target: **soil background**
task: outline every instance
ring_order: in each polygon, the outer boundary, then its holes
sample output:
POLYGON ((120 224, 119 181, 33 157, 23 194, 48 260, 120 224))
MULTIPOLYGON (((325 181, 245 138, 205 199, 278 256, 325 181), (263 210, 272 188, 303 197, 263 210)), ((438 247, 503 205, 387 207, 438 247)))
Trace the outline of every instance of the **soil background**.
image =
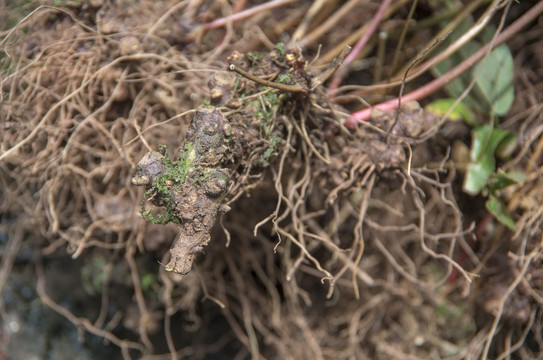
POLYGON ((494 192, 515 224, 509 226, 488 211, 488 192, 468 195, 463 189, 474 124, 451 120, 428 110, 425 105, 450 95, 437 89, 418 101, 403 104, 400 111, 373 112, 369 121, 349 123, 357 111, 420 88, 440 75, 427 71, 400 87, 403 75, 419 54, 429 50, 433 57, 451 44, 434 45, 434 37, 459 17, 474 25, 492 11, 483 33, 474 38, 481 42, 542 5, 535 1, 289 1, 229 0, 143 1, 121 0, 43 1, 0 1, 0 289, 0 359, 539 359, 543 354, 543 275, 542 264, 543 176, 543 30, 541 14, 526 23, 505 42, 513 54, 515 99, 506 116, 473 113, 476 125, 488 124, 514 133, 516 143, 506 157, 496 157, 496 169, 523 173, 522 180, 494 192), (224 135, 219 146, 207 145, 195 158, 191 149, 216 139, 209 135, 214 122, 199 128, 195 119, 214 113, 224 135), (163 185, 139 161, 153 153, 170 172, 163 185), (343 60, 341 87, 334 90, 335 71, 343 60), (381 8, 385 11, 376 31, 367 30, 381 8), (360 53, 354 45, 364 33, 372 34, 360 53), (355 60, 349 63, 345 45, 354 46, 355 60), (182 268, 169 263, 189 258, 182 268), (190 202, 191 194, 207 203, 190 202))

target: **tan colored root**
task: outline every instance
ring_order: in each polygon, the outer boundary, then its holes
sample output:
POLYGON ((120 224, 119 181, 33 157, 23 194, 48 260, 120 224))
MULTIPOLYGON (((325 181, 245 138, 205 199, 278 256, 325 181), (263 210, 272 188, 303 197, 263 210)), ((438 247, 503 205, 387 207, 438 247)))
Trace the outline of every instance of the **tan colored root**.
MULTIPOLYGON (((350 114, 335 108, 324 96, 326 89, 314 89, 303 107, 276 112, 270 128, 283 139, 272 155, 269 169, 259 172, 246 165, 229 188, 231 212, 220 219, 228 236, 213 232, 213 241, 190 274, 180 278, 161 270, 157 260, 169 248, 174 229, 144 223, 138 216, 142 192, 129 184, 139 158, 162 143, 174 148, 183 141, 190 117, 209 95, 205 90, 211 73, 228 70, 224 59, 233 50, 258 52, 261 43, 272 51, 282 32, 296 33, 312 58, 317 37, 323 42, 324 55, 312 64, 327 63, 344 48, 332 49, 363 23, 343 24, 341 19, 363 6, 378 7, 380 2, 314 3, 292 2, 280 16, 258 14, 234 24, 230 14, 235 3, 224 1, 143 1, 127 19, 119 31, 103 32, 114 20, 91 26, 84 13, 41 6, 8 32, 0 45, 7 52, 0 65, 11 73, 1 73, 0 172, 0 236, 1 244, 0 289, 5 290, 11 273, 36 266, 36 289, 40 300, 83 332, 91 333, 120 348, 124 358, 143 356, 164 359, 210 357, 226 349, 239 358, 346 359, 419 359, 438 356, 453 359, 534 357, 526 339, 540 340, 542 292, 541 226, 543 222, 540 157, 543 152, 540 84, 533 83, 541 68, 525 69, 522 60, 538 52, 540 29, 532 29, 527 39, 509 44, 519 54, 517 98, 512 113, 500 126, 518 132, 519 148, 513 159, 497 162, 505 170, 523 170, 527 179, 500 194, 520 229, 513 235, 491 218, 486 232, 480 229, 485 220, 458 191, 462 176, 436 132, 413 146, 413 158, 421 148, 432 155, 431 165, 384 169, 373 163, 364 137, 386 135, 386 130, 366 122, 352 132, 337 124, 350 114), (93 312, 94 322, 67 308, 47 285, 55 283, 46 266, 69 255, 74 275, 97 259, 106 264, 97 275, 104 275, 93 312), (196 34, 174 28, 198 17, 222 19, 219 23, 207 22, 208 31, 196 34), (205 326, 210 335, 205 342, 183 342, 205 326), (159 350, 154 340, 161 330, 167 343, 159 350), (494 261, 504 279, 496 281, 491 265, 494 261), (475 327, 474 314, 490 316, 475 327), (118 335, 131 331, 137 342, 118 335), (476 300, 497 289, 492 298, 476 300), (36 255, 28 260, 21 249, 36 255), (176 34, 186 43, 167 38, 176 34), (120 46, 135 40, 133 48, 120 46)), ((219 108, 228 118, 243 117, 249 104, 274 90, 260 88, 240 100, 240 108, 219 108)), ((252 139, 247 164, 255 163, 270 145, 269 140, 252 139)), ((404 22, 397 10, 387 27, 404 22)), ((0 317, 7 319, 6 302, 1 300, 0 317)), ((391 144, 406 141, 390 135, 391 144)))

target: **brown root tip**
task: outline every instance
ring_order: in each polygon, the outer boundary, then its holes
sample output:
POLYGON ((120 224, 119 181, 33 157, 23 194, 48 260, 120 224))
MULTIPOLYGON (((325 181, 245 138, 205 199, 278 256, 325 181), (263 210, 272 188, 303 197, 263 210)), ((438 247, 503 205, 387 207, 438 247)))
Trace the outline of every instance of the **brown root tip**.
POLYGON ((171 249, 171 258, 169 262, 164 267, 166 271, 170 272, 174 272, 180 275, 187 275, 191 271, 193 263, 197 255, 193 254, 187 254, 183 256, 176 255, 176 251, 173 249, 171 249))

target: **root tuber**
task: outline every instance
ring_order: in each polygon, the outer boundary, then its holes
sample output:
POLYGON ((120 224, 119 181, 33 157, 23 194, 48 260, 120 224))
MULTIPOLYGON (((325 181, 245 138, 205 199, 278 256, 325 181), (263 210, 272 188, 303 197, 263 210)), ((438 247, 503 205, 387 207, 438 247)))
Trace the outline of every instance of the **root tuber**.
POLYGON ((211 229, 215 223, 218 212, 225 212, 230 209, 224 203, 232 170, 233 156, 230 145, 235 139, 229 122, 217 108, 203 105, 195 114, 183 145, 179 152, 177 161, 168 160, 167 153, 151 152, 147 153, 138 164, 136 174, 132 180, 132 184, 146 187, 145 195, 152 204, 166 208, 166 214, 160 214, 156 217, 142 205, 142 216, 148 220, 158 223, 174 222, 180 226, 180 233, 172 248, 169 262, 164 269, 184 275, 189 272, 196 257, 209 242, 211 229))

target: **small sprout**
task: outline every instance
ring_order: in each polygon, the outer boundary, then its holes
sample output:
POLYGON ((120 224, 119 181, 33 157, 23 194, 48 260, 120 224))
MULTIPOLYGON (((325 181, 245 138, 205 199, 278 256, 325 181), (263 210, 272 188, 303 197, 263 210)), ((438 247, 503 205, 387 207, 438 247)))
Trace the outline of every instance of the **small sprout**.
POLYGON ((148 176, 144 175, 140 176, 136 176, 131 179, 133 185, 139 186, 148 185, 150 182, 150 180, 148 176))
POLYGON ((216 171, 218 172, 213 173, 209 179, 204 183, 206 194, 212 197, 217 197, 221 195, 226 189, 228 180, 228 176, 220 171, 216 171))
POLYGON ((212 101, 217 101, 221 99, 223 95, 223 93, 220 89, 216 88, 215 88, 211 90, 210 95, 212 101))
POLYGON ((228 103, 228 107, 233 109, 237 109, 241 107, 242 105, 241 101, 237 100, 232 100, 228 103))
POLYGON ((203 133, 207 135, 214 135, 216 133, 216 129, 211 125, 207 125, 203 130, 203 133))
POLYGON ((285 54, 285 59, 291 66, 296 60, 296 58, 294 54, 290 53, 286 55, 285 54))
POLYGON ((229 212, 231 209, 231 207, 225 204, 222 204, 219 208, 219 212, 224 213, 222 214, 229 212))
POLYGON ((230 124, 229 123, 225 123, 223 127, 224 136, 229 137, 232 135, 232 128, 230 124))

